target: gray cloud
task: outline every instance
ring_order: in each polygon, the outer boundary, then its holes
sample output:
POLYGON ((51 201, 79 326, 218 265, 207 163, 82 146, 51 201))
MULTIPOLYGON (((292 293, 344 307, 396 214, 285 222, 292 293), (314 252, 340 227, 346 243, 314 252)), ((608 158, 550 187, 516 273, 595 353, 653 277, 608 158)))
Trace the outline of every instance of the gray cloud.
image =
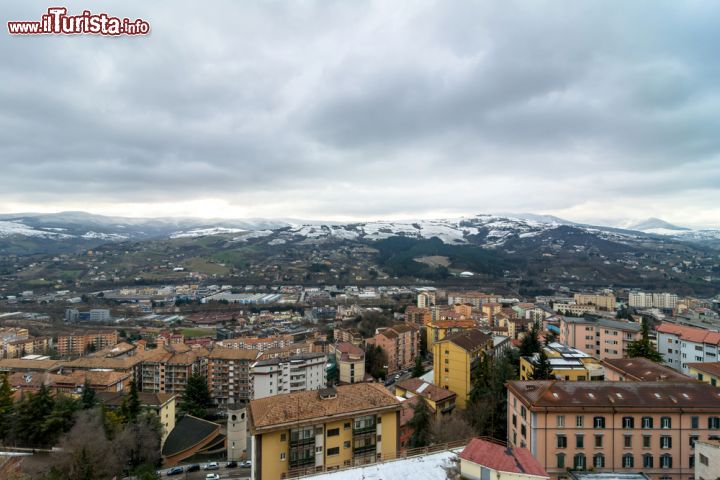
MULTIPOLYGON (((429 1, 409 2, 213 2, 210 6, 191 2, 69 2, 71 13, 85 8, 150 21, 153 34, 134 38, 60 37, 0 37, 0 209, 47 210, 78 208, 115 214, 198 214, 213 205, 212 215, 353 218, 421 216, 519 210, 565 214, 579 220, 654 215, 680 223, 719 226, 720 116, 718 5, 711 2, 481 2, 429 1)), ((3 21, 39 18, 46 6, 17 0, 3 8, 3 21)))

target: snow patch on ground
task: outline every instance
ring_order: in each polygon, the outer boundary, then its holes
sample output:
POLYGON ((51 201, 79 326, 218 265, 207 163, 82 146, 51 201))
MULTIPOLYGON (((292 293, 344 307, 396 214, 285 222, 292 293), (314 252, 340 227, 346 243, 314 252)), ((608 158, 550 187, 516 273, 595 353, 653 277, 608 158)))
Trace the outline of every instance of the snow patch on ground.
POLYGON ((8 221, 0 221, 0 237, 7 237, 17 235, 30 237, 51 238, 60 239, 71 238, 73 236, 53 231, 41 230, 35 229, 20 222, 8 221))
POLYGON ((244 232, 244 229, 223 227, 210 227, 212 228, 195 229, 187 231, 183 231, 175 232, 170 235, 170 238, 188 238, 204 236, 216 235, 232 233, 237 233, 244 232))

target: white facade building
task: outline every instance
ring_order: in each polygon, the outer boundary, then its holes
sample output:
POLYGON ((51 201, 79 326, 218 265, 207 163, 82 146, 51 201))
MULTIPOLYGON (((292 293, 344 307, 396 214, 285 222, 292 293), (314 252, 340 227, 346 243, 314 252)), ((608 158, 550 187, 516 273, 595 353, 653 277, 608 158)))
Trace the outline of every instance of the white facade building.
POLYGON ((628 303, 630 307, 639 308, 651 308, 674 309, 678 301, 677 294, 667 293, 650 293, 635 291, 629 293, 629 298, 628 303))
POLYGON ((689 374, 688 363, 707 362, 715 362, 719 360, 720 333, 695 327, 673 324, 664 321, 657 329, 657 347, 667 365, 687 375, 689 374))
POLYGON ((326 387, 327 380, 326 371, 326 356, 322 353, 304 353, 285 359, 277 358, 259 361, 250 366, 250 379, 253 400, 281 394, 302 391, 318 390, 326 387))

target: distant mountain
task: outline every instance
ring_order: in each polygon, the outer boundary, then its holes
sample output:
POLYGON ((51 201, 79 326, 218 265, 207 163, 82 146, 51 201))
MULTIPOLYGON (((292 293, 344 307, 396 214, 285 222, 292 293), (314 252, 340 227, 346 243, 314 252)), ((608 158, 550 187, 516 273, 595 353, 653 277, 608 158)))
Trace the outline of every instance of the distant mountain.
POLYGON ((644 232, 661 230, 678 232, 679 231, 690 231, 691 229, 675 225, 658 218, 653 217, 632 225, 628 228, 633 230, 644 231, 644 232))
POLYGON ((262 237, 273 246, 300 241, 316 243, 328 240, 363 241, 377 241, 397 237, 424 239, 438 238, 446 245, 473 245, 488 249, 499 248, 525 250, 537 244, 538 239, 554 238, 559 241, 569 235, 575 239, 584 237, 588 246, 598 242, 610 242, 624 244, 663 238, 670 240, 705 244, 709 246, 720 247, 720 231, 712 230, 695 231, 673 225, 658 219, 649 219, 625 229, 580 224, 552 216, 531 214, 479 215, 465 218, 406 221, 335 222, 259 219, 138 218, 112 217, 79 212, 62 212, 48 214, 28 213, 0 215, 0 254, 24 254, 70 252, 79 251, 106 243, 133 242, 149 240, 182 239, 217 236, 239 243, 262 237))

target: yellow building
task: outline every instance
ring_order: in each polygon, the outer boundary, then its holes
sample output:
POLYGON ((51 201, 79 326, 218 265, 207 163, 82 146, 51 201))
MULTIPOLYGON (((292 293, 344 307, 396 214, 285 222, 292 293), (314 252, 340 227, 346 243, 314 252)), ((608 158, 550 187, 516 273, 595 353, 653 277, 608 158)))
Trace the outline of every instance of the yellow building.
POLYGON ((434 384, 438 386, 449 390, 457 394, 456 403, 459 408, 465 409, 472 388, 471 379, 471 372, 473 364, 482 353, 493 352, 493 337, 476 329, 470 329, 451 335, 433 344, 434 384))
POLYGON ((437 320, 433 320, 426 326, 427 344, 429 348, 437 342, 444 339, 446 336, 476 327, 475 323, 472 319, 466 318, 458 314, 454 314, 456 317, 450 316, 437 320))
MULTIPOLYGON (((573 381, 604 380, 604 369, 599 360, 581 351, 556 342, 543 347, 552 368, 552 372, 555 377, 562 380, 573 381)), ((525 356, 520 358, 520 380, 531 380, 539 355, 535 354, 533 357, 525 356)))
POLYGON ((428 407, 434 414, 436 419, 441 419, 443 415, 451 414, 455 407, 457 395, 452 391, 442 388, 418 378, 411 378, 396 383, 395 388, 395 396, 408 399, 417 396, 423 399, 428 407))
POLYGON ((297 474, 321 471, 376 462, 380 460, 396 458, 399 447, 400 402, 380 384, 360 383, 315 391, 299 392, 252 400, 249 405, 249 422, 252 439, 251 455, 252 463, 251 477, 256 480, 279 480, 291 473, 297 474))
POLYGON ((582 294, 578 293, 574 295, 574 300, 576 304, 583 305, 595 305, 599 310, 614 311, 616 308, 616 300, 615 295, 611 292, 607 293, 599 294, 582 294))
POLYGON ((701 363, 688 363, 689 375, 691 377, 710 384, 714 386, 720 385, 720 362, 705 362, 701 363))

